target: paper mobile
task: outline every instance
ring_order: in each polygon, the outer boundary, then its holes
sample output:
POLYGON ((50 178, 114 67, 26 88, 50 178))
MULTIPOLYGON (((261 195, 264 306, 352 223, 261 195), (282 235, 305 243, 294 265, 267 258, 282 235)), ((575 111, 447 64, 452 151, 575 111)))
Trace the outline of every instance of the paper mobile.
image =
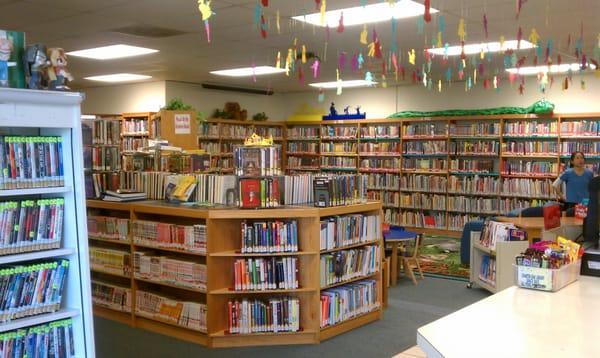
POLYGON ((201 14, 202 19, 204 23, 206 35, 207 37, 207 42, 209 43, 211 42, 211 38, 210 27, 208 19, 214 14, 210 6, 211 4, 211 0, 198 0, 198 8, 201 14))

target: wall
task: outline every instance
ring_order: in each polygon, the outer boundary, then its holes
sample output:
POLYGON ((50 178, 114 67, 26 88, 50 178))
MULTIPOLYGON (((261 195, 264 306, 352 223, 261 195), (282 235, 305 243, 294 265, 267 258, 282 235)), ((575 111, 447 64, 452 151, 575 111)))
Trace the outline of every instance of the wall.
POLYGON ((166 96, 167 102, 173 98, 181 98, 183 102, 190 105, 206 115, 210 116, 216 108, 223 109, 226 102, 238 102, 242 109, 246 109, 248 113, 248 118, 259 112, 265 112, 270 120, 285 120, 288 116, 286 109, 285 96, 279 94, 269 95, 251 94, 234 92, 211 90, 204 89, 201 85, 181 82, 166 81, 166 96))
POLYGON ((82 113, 87 114, 118 114, 126 112, 141 112, 156 111, 165 104, 165 81, 157 81, 155 82, 147 82, 88 88, 81 90, 85 93, 86 98, 82 105, 82 113))

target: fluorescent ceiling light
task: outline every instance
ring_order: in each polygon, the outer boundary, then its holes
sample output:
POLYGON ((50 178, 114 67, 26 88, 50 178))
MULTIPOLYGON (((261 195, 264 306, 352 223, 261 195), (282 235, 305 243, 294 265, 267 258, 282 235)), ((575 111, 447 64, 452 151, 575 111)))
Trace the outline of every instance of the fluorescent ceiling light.
MULTIPOLYGON (((344 26, 351 26, 369 23, 389 21, 393 18, 398 19, 424 15, 424 5, 411 0, 401 0, 391 6, 389 2, 381 2, 374 4, 336 10, 326 11, 324 23, 321 23, 321 12, 304 15, 294 16, 293 19, 318 26, 322 26, 337 27, 342 13, 343 13, 343 22, 344 26)), ((430 8, 430 13, 437 13, 438 9, 430 8)))
MULTIPOLYGON (((464 49, 465 55, 478 54, 483 50, 485 52, 503 52, 510 49, 517 50, 518 44, 518 40, 508 40, 503 43, 501 47, 501 42, 493 42, 474 44, 465 44, 464 49)), ((462 51, 462 46, 449 46, 447 50, 444 47, 428 49, 428 52, 432 54, 454 56, 461 55, 462 51)), ((530 49, 536 46, 530 42, 525 40, 521 40, 520 50, 530 49)))
MULTIPOLYGON (((565 73, 569 71, 578 71, 582 68, 580 63, 570 63, 572 64, 551 65, 528 67, 512 68, 506 69, 507 72, 512 73, 517 73, 521 75, 536 75, 542 73, 565 73)), ((592 70, 596 70, 596 66, 592 64, 588 64, 588 68, 592 70)))
POLYGON ((124 82, 142 80, 152 78, 151 76, 135 74, 121 73, 117 74, 113 74, 96 76, 86 77, 84 79, 88 80, 106 82, 124 82))
POLYGON ((339 81, 339 84, 337 81, 327 82, 313 83, 309 84, 310 86, 325 89, 329 89, 338 88, 338 86, 343 88, 358 87, 372 86, 378 83, 377 82, 364 80, 350 80, 346 81, 339 81))
POLYGON ((101 60, 106 60, 113 59, 143 55, 158 52, 158 50, 140 47, 119 44, 115 45, 101 47, 69 52, 67 54, 71 56, 82 57, 101 60))
POLYGON ((255 67, 249 67, 232 69, 212 71, 209 73, 223 76, 238 77, 255 76, 273 74, 286 72, 285 68, 278 68, 270 66, 259 66, 255 67))

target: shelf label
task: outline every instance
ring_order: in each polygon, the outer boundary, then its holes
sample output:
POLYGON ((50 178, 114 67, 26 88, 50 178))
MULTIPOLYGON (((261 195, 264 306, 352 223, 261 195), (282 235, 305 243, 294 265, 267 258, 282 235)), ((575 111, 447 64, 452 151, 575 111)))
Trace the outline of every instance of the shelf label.
POLYGON ((175 114, 174 116, 175 134, 191 134, 191 118, 190 114, 175 114))

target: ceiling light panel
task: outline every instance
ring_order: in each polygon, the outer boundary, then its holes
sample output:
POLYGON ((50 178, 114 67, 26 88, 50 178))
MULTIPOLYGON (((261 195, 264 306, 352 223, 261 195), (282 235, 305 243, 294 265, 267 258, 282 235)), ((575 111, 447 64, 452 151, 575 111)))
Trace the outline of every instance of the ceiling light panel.
POLYGON ((93 81, 108 82, 126 82, 144 80, 152 78, 151 76, 135 74, 123 73, 115 74, 104 75, 85 77, 84 79, 93 81))
POLYGON ((331 89, 340 87, 344 88, 373 86, 378 83, 373 81, 359 80, 349 80, 347 81, 338 81, 326 82, 312 83, 308 85, 318 88, 327 89, 331 89))
POLYGON ((99 60, 106 60, 130 57, 144 55, 158 52, 158 50, 140 47, 119 44, 117 45, 113 45, 88 49, 69 52, 66 54, 70 56, 81 57, 99 60))
POLYGON ((278 68, 270 66, 257 66, 255 67, 250 67, 229 69, 223 70, 212 71, 209 73, 216 75, 234 77, 244 77, 264 75, 283 73, 287 71, 282 68, 278 68))
MULTIPOLYGON (((517 40, 508 40, 501 44, 500 42, 493 42, 474 44, 464 44, 464 51, 465 55, 478 54, 482 52, 503 52, 507 50, 524 50, 533 48, 536 46, 530 42, 525 40, 521 40, 520 46, 517 40)), ((459 45, 457 46, 450 46, 446 49, 445 47, 427 49, 430 54, 440 55, 457 56, 462 54, 463 47, 459 45)))

